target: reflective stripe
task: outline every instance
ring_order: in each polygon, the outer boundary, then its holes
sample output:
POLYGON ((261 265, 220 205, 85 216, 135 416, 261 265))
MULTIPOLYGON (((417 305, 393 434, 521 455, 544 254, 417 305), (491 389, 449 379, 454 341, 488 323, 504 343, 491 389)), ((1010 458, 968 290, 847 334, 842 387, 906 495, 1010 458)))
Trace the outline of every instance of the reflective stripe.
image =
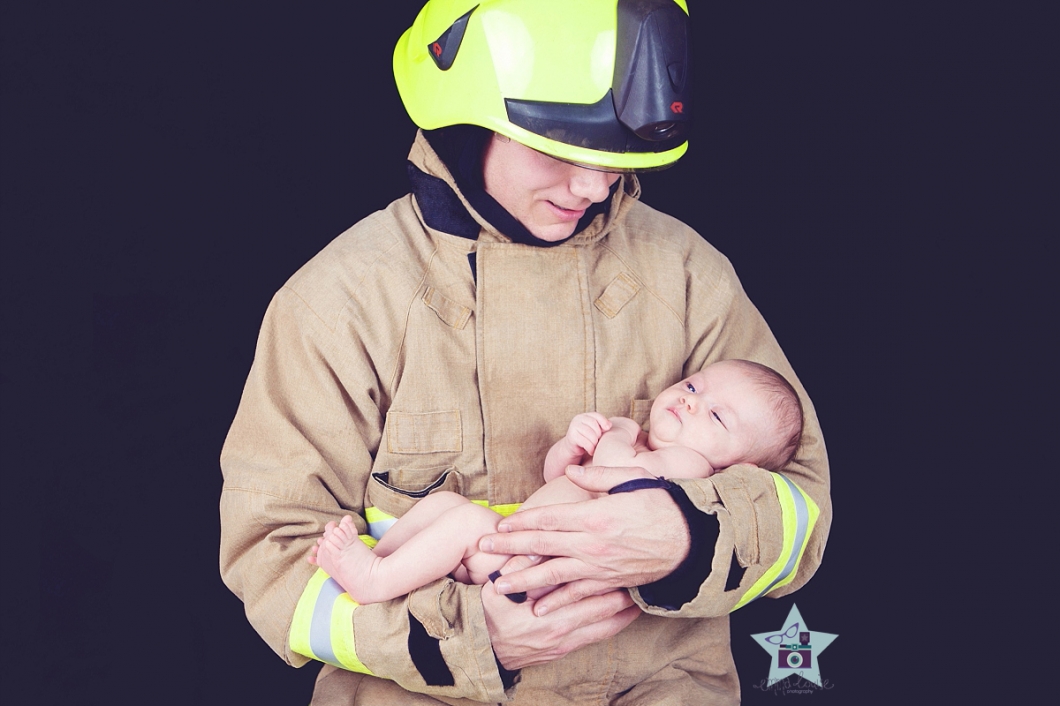
MULTIPOLYGON (((359 605, 331 578, 319 568, 307 584, 296 607, 289 636, 290 649, 294 652, 344 669, 369 674, 373 673, 357 658, 352 625, 353 612, 359 605)), ((365 516, 369 531, 369 535, 360 535, 360 539, 369 547, 373 547, 397 519, 375 507, 365 508, 365 516)), ((487 507, 507 517, 520 507, 519 503, 490 506, 486 501, 474 500, 475 504, 487 507)))
POLYGON ((809 509, 807 505, 808 497, 804 496, 799 488, 785 476, 778 474, 774 474, 786 483, 794 501, 795 519, 795 535, 791 544, 798 551, 792 551, 780 574, 760 595, 767 593, 782 582, 787 583, 794 577, 794 572, 805 548, 810 521, 809 516, 809 509))
MULTIPOLYGON (((373 506, 365 509, 365 518, 368 526, 369 536, 377 540, 383 536, 398 519, 374 506, 373 506)), ((519 509, 521 503, 500 504, 491 506, 484 500, 471 500, 472 503, 488 508, 505 517, 509 516, 519 509)))
POLYGON ((310 645, 313 652, 317 657, 321 661, 337 665, 338 661, 331 644, 331 633, 332 613, 335 601, 343 592, 341 586, 333 579, 329 577, 324 583, 319 591, 313 613, 310 631, 310 645))
POLYGON ((352 619, 354 609, 358 606, 326 572, 319 568, 307 585, 296 608, 289 640, 292 651, 319 661, 325 662, 344 669, 369 674, 373 673, 357 658, 352 619))
POLYGON ((819 509, 812 499, 787 477, 781 474, 771 473, 781 507, 784 541, 783 549, 777 560, 742 597, 732 610, 736 610, 746 604, 763 596, 773 589, 791 582, 795 576, 811 532, 819 515, 819 509))
POLYGON ((472 501, 478 504, 483 505, 505 517, 509 516, 515 512, 521 507, 521 503, 514 503, 489 506, 486 501, 472 501))
POLYGON ((310 639, 314 609, 317 603, 317 598, 323 585, 330 578, 323 570, 317 570, 310 579, 299 600, 292 621, 289 637, 290 649, 294 652, 318 661, 319 659, 312 649, 310 639))
POLYGON ((347 670, 369 674, 373 674, 358 658, 356 654, 353 626, 353 612, 359 605, 346 593, 341 593, 334 602, 332 612, 330 629, 332 646, 339 666, 347 670))
POLYGON ((396 523, 397 519, 373 506, 365 509, 365 516, 368 527, 369 535, 377 540, 396 523))

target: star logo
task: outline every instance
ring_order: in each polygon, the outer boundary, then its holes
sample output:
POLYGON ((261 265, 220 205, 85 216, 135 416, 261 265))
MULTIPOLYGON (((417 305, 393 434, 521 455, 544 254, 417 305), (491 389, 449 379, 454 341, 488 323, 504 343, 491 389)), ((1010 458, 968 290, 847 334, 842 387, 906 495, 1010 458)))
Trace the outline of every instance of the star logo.
POLYGON ((756 634, 750 636, 770 654, 771 662, 768 683, 773 684, 788 677, 796 675, 818 686, 822 686, 819 656, 833 641, 839 635, 812 631, 808 627, 794 604, 788 615, 785 625, 780 631, 756 634))

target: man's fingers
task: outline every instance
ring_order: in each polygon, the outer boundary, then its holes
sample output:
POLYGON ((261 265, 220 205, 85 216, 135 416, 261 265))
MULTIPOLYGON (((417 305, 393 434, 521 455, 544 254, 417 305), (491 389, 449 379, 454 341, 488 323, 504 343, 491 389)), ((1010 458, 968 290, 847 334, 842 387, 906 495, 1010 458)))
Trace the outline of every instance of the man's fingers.
POLYGON ((638 478, 647 478, 654 477, 643 468, 614 468, 599 466, 577 466, 573 465, 566 468, 566 475, 571 481, 583 489, 594 492, 607 492, 612 488, 624 482, 638 478))
MULTIPOLYGON (((504 519, 498 524, 499 535, 489 535, 483 539, 494 540, 495 549, 490 549, 480 543, 480 550, 495 553, 531 553, 543 556, 557 555, 557 553, 544 550, 531 552, 519 550, 513 551, 499 547, 508 546, 499 540, 508 538, 502 533, 538 530, 571 533, 584 529, 586 521, 598 515, 597 506, 593 505, 594 501, 542 506, 515 513, 504 519)), ((541 537, 518 537, 521 549, 529 541, 542 541, 541 537)), ((558 555, 568 555, 561 551, 558 555)))
POLYGON ((634 621, 642 611, 635 604, 597 622, 591 623, 575 630, 568 636, 568 642, 576 641, 577 645, 571 650, 614 636, 634 621))
POLYGON ((480 551, 496 554, 525 555, 552 557, 568 557, 584 559, 590 549, 580 546, 585 542, 592 541, 592 536, 583 532, 574 531, 568 532, 559 531, 551 532, 543 530, 531 529, 523 531, 517 529, 509 533, 486 535, 479 542, 480 551))
POLYGON ((615 586, 609 584, 603 581, 591 579, 584 579, 568 583, 541 597, 533 606, 534 612, 538 617, 551 613, 589 597, 615 590, 615 586))
POLYGON ((626 591, 619 590, 591 597, 566 607, 544 617, 535 617, 530 609, 532 603, 515 604, 500 596, 489 586, 483 586, 481 595, 487 626, 496 656, 505 668, 512 669, 548 662, 590 643, 613 636, 629 624, 640 613, 626 591))
POLYGON ((522 570, 506 573, 507 565, 502 572, 502 576, 493 583, 498 593, 507 594, 528 591, 549 586, 554 586, 587 577, 593 573, 593 568, 579 560, 561 557, 550 559, 538 565, 530 566, 522 570))
POLYGON ((520 572, 524 570, 537 565, 541 563, 543 557, 531 555, 515 555, 501 568, 500 572, 503 576, 515 572, 520 572))
POLYGON ((635 620, 642 613, 636 605, 632 605, 617 612, 606 615, 598 615, 599 619, 590 621, 573 629, 564 637, 560 640, 554 652, 558 656, 562 656, 589 644, 610 638, 616 635, 635 620))
POLYGON ((599 595, 589 597, 583 600, 556 611, 551 619, 568 627, 571 631, 607 621, 632 607, 637 608, 626 590, 616 590, 599 595))

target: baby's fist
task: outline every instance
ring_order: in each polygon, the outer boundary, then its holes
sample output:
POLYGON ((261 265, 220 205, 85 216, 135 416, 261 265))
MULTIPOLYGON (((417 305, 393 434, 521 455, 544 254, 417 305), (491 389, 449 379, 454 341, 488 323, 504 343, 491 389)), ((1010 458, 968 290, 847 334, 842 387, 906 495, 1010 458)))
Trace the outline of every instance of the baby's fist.
POLYGON ((575 416, 570 423, 566 437, 571 444, 590 456, 594 454, 597 445, 603 434, 611 429, 612 424, 609 419, 596 412, 587 412, 575 416))

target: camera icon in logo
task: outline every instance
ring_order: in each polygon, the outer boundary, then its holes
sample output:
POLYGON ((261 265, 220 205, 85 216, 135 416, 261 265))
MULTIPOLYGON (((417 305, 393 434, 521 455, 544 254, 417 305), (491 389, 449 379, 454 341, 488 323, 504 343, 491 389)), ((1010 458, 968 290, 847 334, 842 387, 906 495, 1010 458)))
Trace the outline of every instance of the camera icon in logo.
POLYGON ((809 669, 812 665, 812 653, 810 646, 794 645, 784 645, 778 651, 778 667, 782 668, 799 669, 809 669))
POLYGON ((799 632, 799 644, 783 644, 779 645, 778 654, 778 667, 782 668, 799 669, 809 669, 812 665, 812 647, 809 643, 810 639, 810 632, 799 632))

